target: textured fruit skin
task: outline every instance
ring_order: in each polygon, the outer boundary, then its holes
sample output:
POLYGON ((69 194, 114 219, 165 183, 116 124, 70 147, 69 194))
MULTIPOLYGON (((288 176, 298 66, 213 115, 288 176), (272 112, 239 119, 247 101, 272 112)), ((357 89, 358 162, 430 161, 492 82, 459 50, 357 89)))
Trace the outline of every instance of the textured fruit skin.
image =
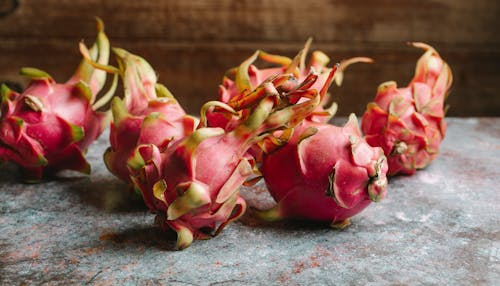
POLYGON ((382 147, 388 159, 389 175, 404 174, 412 174, 418 169, 426 168, 437 156, 440 144, 445 135, 446 129, 444 103, 452 82, 452 75, 449 67, 432 47, 422 43, 414 43, 413 45, 426 50, 422 57, 418 60, 414 77, 408 86, 403 88, 398 88, 396 83, 391 81, 381 84, 378 89, 374 102, 369 103, 362 119, 362 129, 369 145, 382 147))
MULTIPOLYGON (((23 168, 24 174, 23 178, 29 182, 35 182, 39 180, 45 175, 49 175, 61 170, 74 170, 89 174, 90 167, 83 154, 91 143, 98 138, 107 124, 108 120, 107 113, 96 111, 99 107, 105 104, 116 86, 115 81, 108 94, 96 101, 96 96, 105 83, 106 75, 103 71, 96 70, 84 60, 83 60, 73 76, 65 83, 56 83, 51 76, 44 72, 33 68, 21 68, 21 74, 31 78, 29 85, 21 94, 11 91, 4 85, 1 90, 0 145, 0 159, 13 162, 23 168)), ((109 42, 103 30, 103 23, 98 19, 98 34, 96 42, 91 51, 94 60, 102 64, 107 64, 109 57, 109 42)))
POLYGON ((355 115, 351 115, 349 122, 343 127, 339 127, 328 124, 316 122, 304 122, 293 129, 294 133, 288 142, 281 147, 263 156, 261 171, 266 184, 270 193, 277 202, 277 206, 273 209, 259 213, 262 218, 272 220, 287 218, 302 219, 328 223, 334 226, 345 226, 348 218, 360 212, 369 205, 371 201, 379 201, 385 197, 387 189, 387 164, 386 159, 381 148, 369 146, 362 137, 355 115))
POLYGON ((123 100, 117 97, 113 98, 111 108, 113 116, 110 132, 110 145, 104 153, 104 161, 109 171, 124 182, 131 184, 130 173, 126 163, 140 144, 155 144, 161 151, 177 139, 192 133, 198 121, 194 117, 187 115, 170 92, 162 85, 157 83, 156 73, 147 61, 140 57, 118 48, 112 49, 121 68, 117 71, 121 76, 124 88, 124 95, 123 100))
MULTIPOLYGON (((202 113, 199 126, 190 134, 170 144, 162 151, 155 144, 138 145, 134 155, 127 162, 134 184, 142 193, 145 203, 157 216, 156 220, 162 228, 175 230, 178 235, 177 247, 182 249, 190 245, 193 239, 206 239, 216 235, 230 222, 240 217, 246 209, 246 203, 239 195, 239 188, 254 172, 254 160, 248 153, 249 148, 255 145, 261 138, 278 128, 294 126, 310 114, 319 105, 319 95, 314 91, 308 101, 287 106, 276 107, 280 103, 278 89, 280 84, 285 84, 287 80, 274 84, 268 81, 255 89, 260 92, 257 101, 240 114, 226 106, 226 113, 239 117, 233 121, 236 125, 229 131, 219 127, 206 127, 206 115, 202 113)), ((219 102, 218 107, 225 106, 219 102)))
MULTIPOLYGON (((236 68, 230 69, 223 78, 222 83, 219 87, 219 101, 226 103, 236 110, 240 110, 245 108, 241 104, 242 100, 248 102, 244 97, 249 95, 245 94, 245 89, 253 89, 267 80, 289 74, 293 75, 294 81, 289 81, 288 84, 280 86, 279 93, 286 93, 295 88, 297 84, 306 82, 310 79, 306 89, 321 91, 332 74, 332 68, 325 67, 330 60, 325 54, 320 51, 313 52, 308 64, 305 63, 311 40, 308 40, 305 46, 294 59, 278 55, 269 54, 259 50, 252 56, 243 62, 236 68), (278 65, 278 67, 265 68, 260 69, 252 63, 258 59, 273 65, 278 65), (314 80, 310 77, 314 74, 314 80)), ((207 113, 208 126, 225 128, 226 130, 230 130, 236 125, 234 122, 234 116, 225 112, 217 112, 217 110, 212 110, 207 113)), ((336 112, 336 104, 326 110, 324 106, 328 100, 325 90, 322 100, 322 104, 318 105, 317 109, 306 120, 313 119, 323 121, 327 121, 336 112)), ((294 103, 299 99, 288 98, 294 103)), ((342 71, 336 70, 337 78, 342 71)))
MULTIPOLYGON (((342 83, 345 69, 352 64, 360 62, 369 63, 373 62, 372 59, 364 57, 357 57, 344 60, 333 67, 326 67, 330 61, 329 57, 321 51, 316 51, 312 52, 308 63, 306 65, 306 59, 312 40, 309 39, 302 50, 292 59, 284 56, 268 54, 262 51, 257 51, 253 56, 241 63, 239 67, 230 69, 223 78, 222 83, 219 87, 219 101, 226 103, 236 110, 241 110, 240 101, 244 96, 244 90, 245 86, 255 87, 272 78, 282 76, 286 74, 292 74, 296 79, 295 83, 291 82, 287 85, 281 86, 280 92, 284 93, 294 88, 296 84, 310 81, 307 85, 307 90, 316 90, 322 94, 321 103, 316 109, 305 121, 322 122, 326 123, 333 117, 337 109, 337 104, 334 102, 330 103, 330 95, 327 91, 332 80, 331 76, 335 73, 334 81, 339 87, 342 83), (260 68, 253 64, 258 59, 272 65, 279 65, 278 67, 260 68), (314 74, 314 81, 310 76, 314 74)), ((234 124, 234 117, 224 112, 217 112, 217 109, 207 113, 208 126, 224 128, 230 130, 234 124)), ((288 98, 294 103, 301 98, 288 98)))

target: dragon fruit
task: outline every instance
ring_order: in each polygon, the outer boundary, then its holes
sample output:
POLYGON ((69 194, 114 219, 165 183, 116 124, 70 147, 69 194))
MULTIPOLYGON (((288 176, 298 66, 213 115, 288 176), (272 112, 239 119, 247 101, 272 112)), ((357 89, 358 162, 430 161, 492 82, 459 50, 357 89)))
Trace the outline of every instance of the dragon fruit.
POLYGON ((371 201, 377 202, 385 197, 387 189, 387 163, 382 148, 372 147, 363 139, 355 115, 351 114, 347 123, 343 128, 319 122, 304 122, 293 129, 293 135, 287 143, 264 155, 261 170, 264 179, 270 193, 277 202, 276 206, 269 210, 256 212, 260 217, 267 220, 275 220, 287 218, 311 220, 328 223, 333 227, 346 227, 349 223, 349 218, 360 212, 369 205, 371 201))
MULTIPOLYGON (((235 74, 235 81, 225 78, 220 89, 220 99, 235 109, 243 108, 253 94, 245 93, 247 87, 257 84, 267 78, 290 72, 302 79, 302 91, 316 90, 320 96, 321 104, 295 128, 276 132, 258 142, 259 152, 253 149, 251 153, 257 161, 262 163, 260 171, 272 196, 280 203, 271 210, 258 212, 262 218, 271 220, 288 217, 325 221, 337 226, 345 226, 349 218, 362 210, 372 201, 378 201, 384 197, 387 188, 385 156, 380 148, 372 148, 362 139, 356 118, 352 117, 346 127, 340 128, 326 124, 336 112, 336 103, 332 104, 330 108, 324 108, 329 99, 327 91, 333 81, 341 85, 344 71, 350 64, 358 62, 372 62, 369 58, 360 57, 349 59, 331 68, 325 67, 330 60, 324 53, 317 51, 313 53, 309 67, 305 67, 305 57, 310 44, 309 40, 302 51, 292 60, 285 57, 270 55, 259 51, 240 65, 239 69, 229 72, 235 74), (281 63, 282 67, 259 70, 251 64, 258 57, 272 63, 281 63), (290 176, 295 177, 289 181, 290 176)), ((212 124, 231 125, 231 118, 227 116, 225 121, 213 115, 212 124)), ((293 104, 302 101, 301 93, 285 98, 293 104)), ((251 185, 261 178, 257 177, 246 183, 251 185)))
MULTIPOLYGON (((132 180, 141 191, 144 199, 153 212, 157 214, 156 220, 162 228, 175 230, 178 236, 177 247, 182 249, 190 245, 194 239, 206 239, 218 234, 227 224, 241 216, 246 209, 246 203, 239 195, 239 188, 253 172, 254 161, 248 154, 248 149, 264 136, 278 128, 290 128, 299 123, 314 110, 319 103, 319 96, 315 90, 306 95, 311 99, 293 105, 279 106, 280 100, 279 87, 288 83, 284 80, 277 83, 270 80, 255 89, 261 92, 261 97, 254 105, 247 108, 242 121, 230 131, 217 127, 204 127, 206 115, 201 114, 202 122, 193 133, 169 145, 163 151, 153 144, 139 145, 134 156, 128 160, 128 165, 133 174, 132 180)), ((299 86, 288 95, 297 92, 302 93, 299 86)), ((237 113, 226 105, 225 109, 233 114, 237 113)), ((225 106, 219 102, 218 107, 225 106)))
POLYGON ((413 46, 424 49, 426 51, 418 61, 414 77, 408 86, 404 88, 398 88, 396 83, 392 81, 383 83, 379 86, 374 102, 368 104, 367 108, 362 120, 362 129, 369 145, 382 147, 388 159, 389 169, 388 173, 392 175, 399 174, 413 174, 415 170, 425 168, 438 154, 439 146, 445 135, 446 129, 444 103, 452 82, 452 75, 449 67, 431 46, 421 43, 413 43, 413 46))
MULTIPOLYGON (((107 124, 107 113, 97 110, 107 103, 113 95, 117 81, 116 76, 108 93, 97 99, 97 95, 106 83, 106 73, 95 69, 83 60, 72 77, 64 84, 56 83, 50 75, 40 70, 32 68, 21 68, 21 75, 31 78, 29 85, 21 94, 14 92, 4 85, 1 89, 0 148, 0 159, 12 162, 20 166, 24 172, 24 178, 29 182, 36 182, 46 175, 51 175, 58 171, 66 169, 89 173, 90 167, 83 154, 89 145, 100 135, 107 124)), ((107 64, 109 57, 109 42, 105 34, 102 21, 97 18, 97 27, 98 33, 96 42, 89 52, 93 60, 101 64, 107 64)))
POLYGON ((193 132, 198 120, 186 113, 166 87, 157 82, 157 77, 153 69, 147 61, 140 57, 118 48, 112 48, 120 68, 118 69, 92 62, 85 47, 81 45, 81 50, 91 64, 108 72, 120 74, 123 83, 124 93, 123 101, 117 97, 113 98, 111 105, 113 116, 110 133, 110 145, 104 154, 104 162, 110 172, 123 181, 132 185, 126 161, 134 154, 136 147, 142 144, 155 144, 161 151, 178 138, 186 136, 193 132))

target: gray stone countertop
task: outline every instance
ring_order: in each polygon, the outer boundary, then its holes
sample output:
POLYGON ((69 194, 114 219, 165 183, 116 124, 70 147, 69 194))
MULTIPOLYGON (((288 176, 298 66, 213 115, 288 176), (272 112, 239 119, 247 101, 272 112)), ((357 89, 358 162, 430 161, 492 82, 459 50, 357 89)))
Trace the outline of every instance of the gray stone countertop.
MULTIPOLYGON (((372 204, 363 212, 352 219, 352 225, 341 231, 304 223, 284 222, 271 224, 259 222, 250 215, 228 226, 218 237, 204 241, 196 241, 184 251, 175 251, 175 234, 161 232, 153 223, 154 216, 137 200, 123 192, 125 186, 108 173, 100 157, 107 144, 107 133, 89 150, 88 157, 94 169, 90 177, 66 174, 57 180, 34 185, 18 183, 19 175, 15 166, 0 165, 0 285, 36 284, 64 285, 73 284, 124 285, 402 285, 500 285, 500 118, 466 119, 450 118, 448 131, 439 156, 430 167, 411 176, 403 176, 390 179, 388 197, 380 203, 372 204)), ((252 189, 244 189, 243 194, 252 204, 264 207, 272 203, 262 184, 252 189)))

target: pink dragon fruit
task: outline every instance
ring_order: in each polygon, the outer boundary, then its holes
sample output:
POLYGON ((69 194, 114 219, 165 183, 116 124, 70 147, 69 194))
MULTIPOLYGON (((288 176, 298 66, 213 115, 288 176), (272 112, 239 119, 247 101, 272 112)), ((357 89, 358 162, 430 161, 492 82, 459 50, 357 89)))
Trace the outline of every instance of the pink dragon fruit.
POLYGON ((131 184, 130 173, 127 167, 127 161, 134 153, 136 147, 142 144, 155 144, 161 151, 178 138, 182 138, 193 132, 198 120, 186 113, 166 87, 157 83, 157 76, 150 64, 142 58, 119 48, 112 48, 119 64, 120 70, 110 66, 105 66, 92 62, 84 46, 81 46, 81 51, 94 66, 112 73, 120 73, 122 80, 125 94, 123 100, 117 97, 113 99, 111 106, 113 117, 110 134, 110 147, 104 152, 104 161, 109 171, 125 182, 131 184))
POLYGON ((294 128, 293 135, 287 143, 264 155, 261 168, 262 174, 269 191, 278 204, 270 210, 257 212, 261 218, 268 220, 276 220, 285 218, 304 219, 330 223, 332 227, 346 227, 349 223, 349 218, 360 212, 369 205, 371 201, 377 202, 385 197, 387 188, 387 164, 386 159, 381 148, 369 146, 362 137, 356 117, 352 113, 345 127, 340 127, 318 122, 306 121, 294 128))
MULTIPOLYGON (((314 110, 319 103, 319 96, 314 89, 307 95, 310 99, 297 104, 277 107, 281 100, 278 90, 287 81, 281 81, 275 85, 271 79, 255 89, 261 91, 261 96, 255 106, 249 106, 243 120, 230 131, 217 127, 203 127, 205 120, 201 120, 202 124, 191 134, 169 145, 162 151, 155 144, 141 145, 136 149, 135 156, 129 159, 128 164, 130 170, 134 173, 133 180, 142 193, 147 204, 157 215, 156 221, 164 228, 171 228, 178 233, 177 248, 182 249, 190 245, 193 239, 205 239, 217 234, 229 223, 242 215, 246 208, 246 203, 239 195, 239 188, 253 172, 253 160, 247 153, 248 149, 274 129, 285 127, 289 128, 299 123, 314 110)), ((296 92, 303 94, 299 84, 296 90, 289 92, 289 96, 296 92)), ((235 114, 237 113, 226 106, 225 109, 235 114)), ((202 113, 201 118, 207 118, 202 113)), ((218 106, 224 106, 220 102, 218 106)))
MULTIPOLYGON (((90 166, 84 157, 83 153, 92 142, 100 135, 107 124, 107 113, 96 111, 107 103, 113 94, 116 87, 116 76, 108 93, 97 100, 97 94, 104 86, 106 79, 106 73, 96 70, 85 61, 82 61, 75 73, 65 84, 56 83, 51 76, 44 72, 33 68, 21 68, 21 74, 31 78, 29 85, 23 93, 19 94, 10 90, 4 84, 1 89, 0 148, 0 159, 13 162, 23 168, 26 181, 36 182, 41 179, 43 175, 49 175, 61 170, 69 169, 86 173, 90 173, 90 166)), ((104 32, 102 20, 97 19, 98 36, 96 42, 90 51, 93 60, 101 64, 107 64, 109 57, 109 42, 104 32)))
POLYGON ((426 168, 437 155, 439 146, 445 135, 446 129, 444 103, 452 82, 452 75, 449 67, 431 46, 421 43, 413 43, 415 47, 422 48, 426 51, 417 63, 415 76, 407 88, 398 88, 396 83, 392 81, 381 84, 378 89, 374 102, 368 104, 367 108, 362 120, 362 129, 369 145, 382 147, 388 159, 389 169, 388 174, 393 175, 400 173, 405 174, 413 174, 416 169, 426 168))

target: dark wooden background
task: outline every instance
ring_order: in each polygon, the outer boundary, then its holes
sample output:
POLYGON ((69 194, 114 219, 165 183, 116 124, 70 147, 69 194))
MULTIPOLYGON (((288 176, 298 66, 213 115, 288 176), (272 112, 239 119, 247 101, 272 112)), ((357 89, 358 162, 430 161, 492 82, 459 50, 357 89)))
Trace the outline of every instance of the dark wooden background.
POLYGON ((389 80, 396 80, 402 86, 407 84, 413 73, 415 63, 422 51, 406 46, 406 41, 423 41, 435 46, 452 67, 455 81, 448 102, 451 106, 449 116, 500 116, 500 1, 482 0, 310 0, 248 0, 244 1, 216 0, 212 1, 96 0, 0 0, 0 81, 11 81, 23 86, 27 83, 17 74, 21 66, 33 66, 48 71, 58 80, 66 79, 80 60, 77 45, 82 38, 90 45, 95 34, 94 16, 99 16, 105 21, 107 33, 113 44, 142 55, 153 65, 160 76, 160 81, 168 86, 189 112, 196 113, 202 103, 217 96, 217 86, 225 70, 238 64, 256 49, 293 56, 309 36, 314 36, 313 49, 322 49, 335 61, 354 56, 371 56, 377 61, 374 65, 355 65, 347 72, 343 88, 331 89, 340 105, 339 113, 343 115, 353 112, 360 115, 374 94, 379 83, 389 80))

